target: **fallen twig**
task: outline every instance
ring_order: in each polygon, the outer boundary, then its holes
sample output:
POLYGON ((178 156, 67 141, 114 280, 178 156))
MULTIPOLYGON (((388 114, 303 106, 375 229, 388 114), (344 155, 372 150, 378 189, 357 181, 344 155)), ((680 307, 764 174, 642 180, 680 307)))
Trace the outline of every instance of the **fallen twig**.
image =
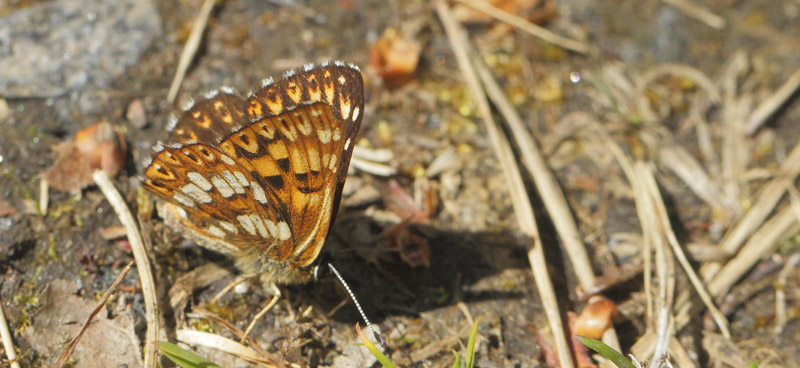
POLYGON ((111 182, 107 174, 101 170, 96 170, 93 174, 93 179, 111 205, 127 232, 127 238, 131 245, 131 249, 136 263, 143 294, 147 326, 144 359, 144 368, 155 368, 157 361, 157 348, 153 343, 159 339, 160 322, 155 283, 149 259, 136 223, 124 200, 111 182))
POLYGON ((2 303, 0 303, 0 337, 2 337, 3 347, 5 351, 10 364, 10 368, 21 368, 16 356, 15 348, 8 325, 2 303))
POLYGON ((216 0, 204 0, 200 13, 195 21, 190 35, 185 45, 180 57, 177 70, 169 89, 167 100, 170 104, 174 102, 186 72, 194 56, 197 51, 205 28, 216 0))
POLYGON ((53 366, 56 368, 60 368, 65 365, 83 335, 88 328, 90 324, 100 311, 102 311, 111 295, 113 295, 119 285, 127 275, 131 269, 134 263, 132 260, 123 269, 111 286, 107 289, 103 298, 84 323, 77 335, 68 343, 53 366))

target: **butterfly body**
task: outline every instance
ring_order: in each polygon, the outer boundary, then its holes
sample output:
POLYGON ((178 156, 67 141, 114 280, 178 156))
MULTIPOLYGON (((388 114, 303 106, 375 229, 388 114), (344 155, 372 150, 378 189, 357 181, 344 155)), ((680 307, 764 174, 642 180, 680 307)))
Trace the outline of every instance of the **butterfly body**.
POLYGON ((317 67, 307 66, 300 72, 291 72, 281 81, 265 80, 261 89, 242 99, 229 89, 209 93, 206 99, 190 105, 176 121, 167 143, 158 145, 153 160, 144 166, 144 187, 164 201, 158 211, 166 222, 202 246, 231 256, 240 270, 247 275, 261 275, 264 279, 280 283, 296 283, 310 279, 311 266, 321 250, 337 208, 364 109, 363 81, 359 69, 337 61, 317 67))

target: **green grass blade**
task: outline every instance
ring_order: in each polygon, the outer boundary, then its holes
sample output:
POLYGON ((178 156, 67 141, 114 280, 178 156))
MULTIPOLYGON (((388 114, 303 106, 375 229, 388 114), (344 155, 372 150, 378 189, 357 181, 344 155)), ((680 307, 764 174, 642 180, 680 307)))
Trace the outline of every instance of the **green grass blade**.
POLYGON ((453 363, 453 368, 460 368, 460 364, 461 364, 460 360, 460 356, 458 354, 454 349, 452 352, 454 354, 455 358, 454 365, 453 363))
POLYGON ((627 359, 619 352, 618 352, 609 346, 598 340, 586 337, 578 336, 577 339, 584 345, 600 354, 614 363, 618 368, 636 368, 634 364, 627 359))
POLYGON ((479 323, 480 318, 475 320, 472 328, 468 342, 467 351, 465 359, 465 368, 471 368, 474 366, 475 348, 475 344, 477 335, 477 331, 479 323))
POLYGON ((221 368, 220 366, 174 344, 167 342, 158 341, 157 344, 161 350, 162 354, 179 366, 185 368, 221 368))
POLYGON ((360 328, 359 324, 356 324, 356 331, 362 342, 367 348, 376 358, 381 365, 386 368, 397 368, 370 340, 363 333, 360 328))

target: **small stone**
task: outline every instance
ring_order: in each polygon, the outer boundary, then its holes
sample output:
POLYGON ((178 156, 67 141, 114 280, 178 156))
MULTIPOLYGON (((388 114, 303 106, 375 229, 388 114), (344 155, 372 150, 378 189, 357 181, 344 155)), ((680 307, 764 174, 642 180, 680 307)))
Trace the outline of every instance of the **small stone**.
POLYGON ((126 118, 131 126, 137 129, 141 129, 145 127, 148 123, 145 109, 144 105, 140 99, 134 99, 128 106, 126 114, 126 118))

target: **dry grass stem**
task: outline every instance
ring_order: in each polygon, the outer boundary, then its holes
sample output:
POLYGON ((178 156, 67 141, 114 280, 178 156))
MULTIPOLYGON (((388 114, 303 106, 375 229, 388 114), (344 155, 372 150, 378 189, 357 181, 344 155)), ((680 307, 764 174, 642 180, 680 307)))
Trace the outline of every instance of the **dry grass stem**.
POLYGON ((800 68, 790 76, 782 86, 766 99, 758 105, 754 111, 752 112, 747 120, 745 128, 745 134, 750 135, 754 134, 759 127, 782 106, 783 106, 800 87, 800 68))
POLYGON ((478 108, 479 114, 484 123, 494 150, 498 157, 504 175, 508 183, 515 215, 520 231, 531 239, 533 243, 528 254, 534 276, 544 309, 554 337, 555 344, 562 367, 573 367, 574 365, 564 329, 553 286, 547 273, 547 266, 531 203, 529 199, 510 145, 494 122, 489 106, 477 75, 471 62, 468 50, 468 41, 464 32, 460 25, 455 21, 449 8, 445 1, 436 1, 436 10, 450 41, 455 56, 464 79, 478 108))
POLYGON ((686 256, 672 228, 664 202, 654 178, 648 170, 647 183, 652 197, 654 201, 655 207, 659 214, 662 229, 665 233, 668 243, 671 247, 672 251, 687 275, 690 281, 721 332, 726 338, 730 338, 730 334, 727 321, 725 317, 717 307, 708 291, 686 256))
POLYGON ((694 3, 688 0, 662 0, 666 3, 671 5, 686 15, 702 22, 710 27, 717 29, 722 29, 726 27, 726 23, 725 19, 719 16, 702 6, 694 3))
POLYGON ((106 290, 103 298, 84 323, 77 335, 68 343, 55 363, 54 363, 53 367, 59 368, 65 365, 83 335, 88 328, 93 319, 102 311, 111 295, 113 295, 119 285, 127 275, 133 266, 134 262, 132 261, 125 266, 111 286, 106 290))
MULTIPOLYGON (((203 318, 219 324, 233 333, 238 336, 242 336, 245 332, 219 316, 204 308, 199 306, 194 306, 191 311, 187 315, 188 318, 203 318)), ((272 354, 264 350, 251 338, 247 337, 245 341, 242 341, 245 343, 263 357, 269 360, 271 359, 272 363, 280 367, 284 367, 275 358, 272 354)))
POLYGON ((744 118, 750 111, 752 98, 745 96, 740 98, 726 98, 721 110, 722 120, 721 127, 722 131, 721 164, 721 176, 720 181, 723 193, 727 197, 737 201, 749 194, 742 194, 742 177, 748 165, 750 159, 748 150, 742 148, 747 147, 747 138, 743 133, 744 118))
POLYGON ((39 191, 39 214, 43 216, 47 214, 49 203, 49 183, 46 178, 41 178, 40 182, 39 191))
POLYGON ((3 346, 11 368, 20 368, 20 364, 17 360, 14 344, 5 315, 5 312, 3 307, 4 303, 0 302, 0 336, 2 339, 3 346))
POLYGON ((124 200, 111 182, 107 174, 101 170, 96 170, 93 174, 93 179, 111 205, 127 232, 127 238, 130 243, 132 252, 136 263, 143 294, 147 327, 145 341, 144 368, 154 368, 157 362, 156 347, 153 343, 159 339, 160 319, 154 278, 149 259, 136 223, 124 200))
POLYGON ((663 225, 663 217, 667 214, 658 210, 660 198, 653 190, 655 183, 650 167, 642 162, 637 162, 634 166, 635 183, 637 187, 635 190, 637 202, 637 214, 642 215, 643 231, 651 240, 656 255, 655 259, 656 281, 658 291, 654 299, 654 321, 650 326, 654 328, 656 333, 656 339, 650 367, 655 368, 666 359, 668 352, 668 344, 673 335, 671 319, 671 310, 675 287, 675 279, 674 264, 665 240, 667 235, 663 225))
POLYGON ((354 147, 352 157, 354 158, 358 158, 374 162, 387 163, 394 159, 394 154, 392 150, 388 149, 382 149, 368 148, 357 145, 354 147))
POLYGON ((675 145, 671 145, 660 149, 659 158, 662 164, 669 169, 677 176, 701 199, 713 207, 722 208, 733 213, 738 215, 742 213, 741 207, 735 202, 724 196, 719 187, 707 176, 705 171, 699 162, 682 147, 675 145))
POLYGON ((222 351, 248 361, 254 363, 264 366, 273 367, 277 366, 273 362, 258 355, 256 351, 238 342, 222 336, 210 333, 185 329, 177 329, 176 334, 177 340, 181 342, 189 345, 206 347, 222 351))
POLYGON ((721 103, 722 98, 717 87, 710 78, 706 76, 703 72, 695 68, 689 66, 676 64, 662 64, 646 70, 638 79, 636 96, 645 96, 644 91, 647 85, 660 78, 667 75, 672 75, 691 80, 707 94, 711 103, 715 105, 721 103))
POLYGON ((591 290, 595 285, 595 277, 591 263, 581 236, 561 187, 550 170, 544 157, 538 145, 526 127, 517 111, 506 97, 486 66, 480 62, 480 58, 475 58, 474 63, 482 81, 487 94, 504 118, 512 133, 513 138, 519 148, 523 163, 530 173, 542 200, 563 243, 581 287, 585 290, 591 290))
MULTIPOLYGON (((487 94, 505 120, 519 149, 523 163, 530 172, 537 189, 566 251, 582 290, 593 290, 596 286, 596 279, 593 268, 581 236, 561 187, 552 173, 538 145, 529 132, 515 108, 507 98, 487 67, 476 57, 474 63, 487 94)), ((613 325, 604 336, 603 340, 607 344, 619 350, 619 343, 613 325)))
MULTIPOLYGON (((689 116, 694 125, 697 138, 698 149, 700 153, 710 177, 715 180, 719 180, 721 176, 721 172, 719 156, 715 150, 713 139, 712 129, 704 116, 709 107, 698 107, 698 105, 707 104, 702 101, 707 101, 706 96, 697 96, 694 100, 690 107, 689 116)), ((736 206, 739 207, 737 202, 736 206)))
POLYGON ((350 166, 361 171, 375 176, 386 177, 394 176, 397 172, 397 170, 391 166, 375 162, 362 159, 355 156, 351 157, 350 166))
POLYGON ((241 334, 240 342, 244 342, 247 337, 251 331, 254 327, 257 321, 263 317, 263 315, 273 307, 281 297, 281 292, 274 283, 270 283, 270 287, 273 291, 274 295, 266 305, 255 315, 250 323, 247 327, 242 335, 241 334))
POLYGON ((208 22, 212 10, 216 1, 214 0, 204 0, 200 13, 195 21, 189 37, 182 51, 178 64, 177 70, 169 89, 167 99, 170 104, 174 102, 183 80, 190 64, 199 47, 203 32, 208 22))
MULTIPOLYGON (((785 180, 794 181, 800 173, 800 144, 797 144, 783 162, 775 179, 762 186, 752 201, 753 205, 733 227, 727 231, 720 243, 719 247, 729 254, 735 254, 744 242, 764 221, 773 211, 778 202, 783 196, 786 187, 785 180)), ((701 270, 704 279, 709 280, 716 274, 722 265, 716 262, 712 262, 703 266, 701 270)))
POLYGON ((800 264, 800 253, 795 253, 789 257, 775 282, 775 326, 773 333, 776 337, 782 333, 788 320, 787 313, 787 306, 786 289, 788 277, 797 270, 798 264, 800 264))
POLYGON ((720 296, 727 290, 758 262, 766 256, 774 252, 783 238, 787 236, 787 232, 795 227, 798 222, 797 212, 791 206, 783 209, 762 225, 750 238, 737 254, 725 264, 708 284, 708 288, 713 296, 720 296))
POLYGON ((551 44, 579 53, 584 54, 588 53, 589 48, 586 43, 570 39, 556 34, 544 28, 538 26, 525 19, 501 10, 483 1, 471 0, 456 0, 459 2, 474 9, 484 13, 494 18, 524 31, 551 44))
POLYGON ((669 344, 670 353, 670 357, 675 361, 678 367, 683 368, 693 368, 697 366, 695 361, 686 350, 685 348, 676 337, 673 336, 669 344))

